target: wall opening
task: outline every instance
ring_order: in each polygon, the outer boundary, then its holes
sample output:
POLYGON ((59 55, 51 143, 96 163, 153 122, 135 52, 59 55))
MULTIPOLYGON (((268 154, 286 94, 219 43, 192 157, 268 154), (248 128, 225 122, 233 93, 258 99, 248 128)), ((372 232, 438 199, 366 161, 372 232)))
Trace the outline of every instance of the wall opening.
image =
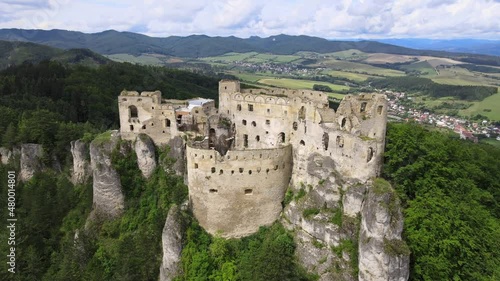
POLYGON ((220 168, 219 175, 222 175, 223 174, 223 170, 221 169, 220 168))
POLYGON ((248 136, 249 135, 245 134, 243 136, 243 145, 244 147, 248 147, 248 136))
POLYGON ((367 158, 367 162, 369 162, 373 159, 374 153, 374 151, 372 147, 369 147, 368 150, 367 158))
POLYGON ((337 136, 336 139, 336 143, 338 147, 342 148, 344 145, 344 141, 342 137, 341 136, 337 136))
POLYGON ((248 104, 248 111, 253 111, 253 105, 252 104, 248 104))
POLYGON ((270 120, 267 119, 265 122, 266 125, 270 125, 270 120))
POLYGON ((253 127, 256 127, 256 122, 254 121, 252 121, 251 124, 253 127))
POLYGON ((305 144, 304 140, 301 140, 300 143, 300 145, 305 146, 305 144))
POLYGON ((142 128, 144 131, 146 129, 146 125, 143 125, 142 128))
POLYGON ((165 127, 171 127, 171 123, 170 119, 166 118, 168 119, 165 119, 165 127))
POLYGON ((195 170, 196 169, 198 169, 198 164, 196 162, 194 165, 195 170))
POLYGON ((245 168, 239 168, 239 172, 242 173, 243 173, 244 169, 245 168))
POLYGON ((298 123, 297 122, 293 122, 293 129, 296 131, 298 128, 298 123))
POLYGON ((278 139, 277 143, 280 144, 286 143, 285 142, 285 134, 286 133, 283 132, 279 133, 278 138, 278 139))
POLYGON ((367 102, 363 102, 361 103, 360 112, 365 112, 366 108, 367 102))
POLYGON ((216 169, 215 167, 212 167, 211 170, 212 173, 215 173, 216 169))
POLYGON ((134 131, 134 126, 132 125, 130 125, 130 131, 134 131))
POLYGON ((344 128, 346 124, 347 121, 345 117, 343 119, 342 117, 341 124, 341 128, 344 128))
POLYGON ((209 131, 209 148, 211 148, 215 147, 216 139, 216 132, 214 128, 211 128, 209 131))
POLYGON ((278 169, 278 165, 275 165, 274 168, 274 170, 277 170, 278 169))
POLYGON ((242 120, 242 124, 245 125, 247 125, 247 121, 246 120, 242 120))
POLYGON ((240 111, 242 110, 241 104, 238 104, 237 106, 237 110, 240 111))
POLYGON ((216 189, 209 189, 209 193, 218 193, 218 190, 216 189))
POLYGON ((253 192, 253 190, 251 189, 245 189, 244 191, 245 195, 251 195, 253 192))
POLYGON ((250 176, 252 174, 252 170, 249 170, 248 173, 250 176))
POLYGON ((383 110, 383 106, 378 106, 377 111, 378 114, 381 115, 383 110))
POLYGON ((178 114, 180 115, 177 115, 177 124, 181 124, 182 120, 182 115, 178 114))
POLYGON ((328 133, 325 132, 323 135, 322 139, 323 145, 323 147, 325 151, 328 150, 329 141, 329 137, 328 133))
POLYGON ((257 135, 255 139, 258 143, 260 140, 260 136, 257 135))
POLYGON ((267 111, 268 115, 270 113, 270 109, 268 107, 267 111))
POLYGON ((129 107, 129 114, 130 118, 137 118, 138 116, 138 111, 136 106, 132 105, 130 106, 129 107))
POLYGON ((306 111, 305 107, 303 106, 302 106, 299 111, 298 119, 300 120, 304 120, 305 119, 306 111))

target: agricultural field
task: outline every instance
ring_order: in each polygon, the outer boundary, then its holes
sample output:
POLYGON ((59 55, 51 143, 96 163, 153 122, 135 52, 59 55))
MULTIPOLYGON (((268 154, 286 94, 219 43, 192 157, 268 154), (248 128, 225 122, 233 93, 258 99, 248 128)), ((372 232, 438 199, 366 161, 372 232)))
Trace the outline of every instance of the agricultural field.
POLYGON ((500 120, 500 89, 497 93, 478 102, 474 102, 470 108, 462 110, 458 113, 465 116, 474 116, 480 114, 486 116, 492 120, 500 120))
POLYGON ((437 73, 433 66, 426 61, 421 61, 410 64, 401 66, 402 69, 409 71, 419 71, 423 77, 427 77, 429 78, 434 77, 438 74, 437 73))
POLYGON ((266 54, 262 54, 255 52, 249 52, 247 53, 229 53, 219 56, 213 57, 209 57, 201 58, 202 61, 209 62, 233 63, 237 62, 258 63, 270 62, 277 63, 289 63, 301 59, 301 56, 291 55, 282 55, 266 54))
POLYGON ((369 78, 374 77, 376 76, 371 76, 369 75, 343 71, 335 70, 326 70, 321 73, 330 75, 333 77, 338 77, 347 79, 358 82, 362 82, 367 80, 369 78))
POLYGON ((315 66, 321 66, 336 70, 352 72, 363 74, 371 75, 384 76, 404 76, 405 74, 404 72, 397 70, 390 69, 378 67, 366 64, 355 62, 340 60, 331 59, 323 61, 320 65, 315 66))
POLYGON ((431 78, 434 82, 443 84, 458 85, 473 85, 478 86, 483 85, 494 86, 498 86, 500 83, 500 79, 494 79, 486 76, 482 73, 472 72, 466 69, 456 66, 452 66, 445 68, 438 68, 439 74, 428 78, 431 78))
POLYGON ((314 84, 323 85, 330 87, 334 91, 340 91, 349 90, 349 86, 340 85, 324 82, 315 81, 309 80, 291 79, 287 78, 266 78, 258 80, 259 83, 274 86, 283 88, 300 89, 312 89, 314 84))
POLYGON ((150 55, 144 55, 136 56, 128 54, 114 54, 110 55, 104 55, 108 58, 114 61, 121 62, 128 62, 136 64, 149 65, 164 65, 164 61, 161 60, 158 56, 150 55))

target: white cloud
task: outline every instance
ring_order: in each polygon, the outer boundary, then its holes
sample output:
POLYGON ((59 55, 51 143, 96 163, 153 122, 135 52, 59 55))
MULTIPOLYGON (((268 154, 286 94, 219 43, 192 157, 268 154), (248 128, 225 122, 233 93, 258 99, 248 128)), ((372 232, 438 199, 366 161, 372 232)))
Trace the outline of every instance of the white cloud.
POLYGON ((248 37, 253 35, 266 36, 283 33, 295 35, 302 34, 331 38, 379 38, 402 37, 439 38, 469 38, 500 39, 500 19, 497 15, 500 10, 500 1, 486 0, 335 0, 330 1, 314 0, 148 0, 139 1, 125 0, 118 2, 107 0, 73 1, 67 0, 0 0, 0 28, 19 28, 68 29, 86 32, 97 32, 109 29, 137 31, 155 36, 202 34, 224 36, 233 35, 241 37, 248 37))

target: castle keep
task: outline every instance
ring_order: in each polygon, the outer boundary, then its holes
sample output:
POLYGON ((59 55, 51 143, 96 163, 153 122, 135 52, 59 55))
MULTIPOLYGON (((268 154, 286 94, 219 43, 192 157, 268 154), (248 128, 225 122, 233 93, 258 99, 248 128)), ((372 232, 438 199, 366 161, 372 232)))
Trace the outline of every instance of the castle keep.
POLYGON ((276 89, 241 89, 238 81, 222 80, 219 84, 219 108, 217 109, 213 100, 199 98, 185 101, 162 99, 160 91, 142 93, 123 91, 118 100, 122 138, 132 140, 140 133, 148 134, 157 145, 165 144, 177 136, 185 136, 186 146, 187 179, 190 200, 194 214, 204 228, 212 234, 219 232, 224 237, 241 237, 257 231, 259 226, 272 224, 279 216, 285 193, 290 183, 310 182, 314 179, 308 174, 309 165, 314 165, 316 156, 331 160, 335 168, 331 173, 339 173, 345 178, 364 182, 378 175, 380 169, 386 129, 387 103, 385 96, 380 94, 346 95, 336 111, 329 108, 328 95, 320 91, 276 89))

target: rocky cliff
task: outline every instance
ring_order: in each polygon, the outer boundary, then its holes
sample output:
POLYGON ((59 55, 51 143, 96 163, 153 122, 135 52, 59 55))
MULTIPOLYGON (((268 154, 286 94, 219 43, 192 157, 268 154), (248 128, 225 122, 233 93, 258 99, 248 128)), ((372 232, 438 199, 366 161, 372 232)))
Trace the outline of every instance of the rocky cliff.
POLYGON ((401 235, 403 220, 396 195, 385 181, 377 179, 374 186, 371 182, 364 183, 353 179, 347 179, 335 172, 334 164, 329 158, 310 154, 306 170, 307 175, 302 182, 293 182, 287 194, 286 205, 281 221, 288 229, 293 231, 297 245, 296 254, 301 264, 309 271, 318 275, 320 280, 407 280, 409 261, 406 244, 401 240, 401 235))
POLYGON ((24 182, 29 180, 33 177, 35 173, 40 172, 44 167, 41 159, 43 155, 43 150, 42 145, 36 144, 21 144, 20 170, 19 179, 24 182))
POLYGON ((7 165, 12 157, 12 151, 4 147, 0 147, 0 164, 7 165))
POLYGON ((359 244, 359 280, 374 281, 378 280, 399 281, 407 280, 409 276, 409 248, 401 238, 403 227, 402 215, 397 196, 389 184, 383 180, 377 179, 367 193, 366 198, 361 211, 362 216, 360 229, 359 244))
POLYGON ((181 212, 179 206, 174 205, 169 210, 162 234, 162 244, 163 254, 162 263, 160 267, 160 272, 159 281, 171 281, 175 276, 180 275, 181 267, 182 235, 182 221, 181 212))
POLYGON ((149 178, 154 171, 157 165, 155 155, 155 146, 151 138, 144 134, 140 134, 135 141, 135 151, 137 158, 137 162, 138 166, 142 173, 145 178, 149 178))
POLYGON ((73 158, 73 166, 71 178, 73 184, 80 184, 84 182, 89 178, 91 173, 90 166, 89 148, 87 144, 81 140, 71 141, 71 151, 73 158))
POLYGON ((107 132, 98 137, 91 142, 90 147, 90 153, 91 165, 93 173, 93 215, 102 215, 106 217, 115 217, 122 214, 124 207, 124 197, 119 176, 116 170, 112 167, 111 154, 120 139, 120 134, 116 131, 110 132, 112 133, 107 132))

